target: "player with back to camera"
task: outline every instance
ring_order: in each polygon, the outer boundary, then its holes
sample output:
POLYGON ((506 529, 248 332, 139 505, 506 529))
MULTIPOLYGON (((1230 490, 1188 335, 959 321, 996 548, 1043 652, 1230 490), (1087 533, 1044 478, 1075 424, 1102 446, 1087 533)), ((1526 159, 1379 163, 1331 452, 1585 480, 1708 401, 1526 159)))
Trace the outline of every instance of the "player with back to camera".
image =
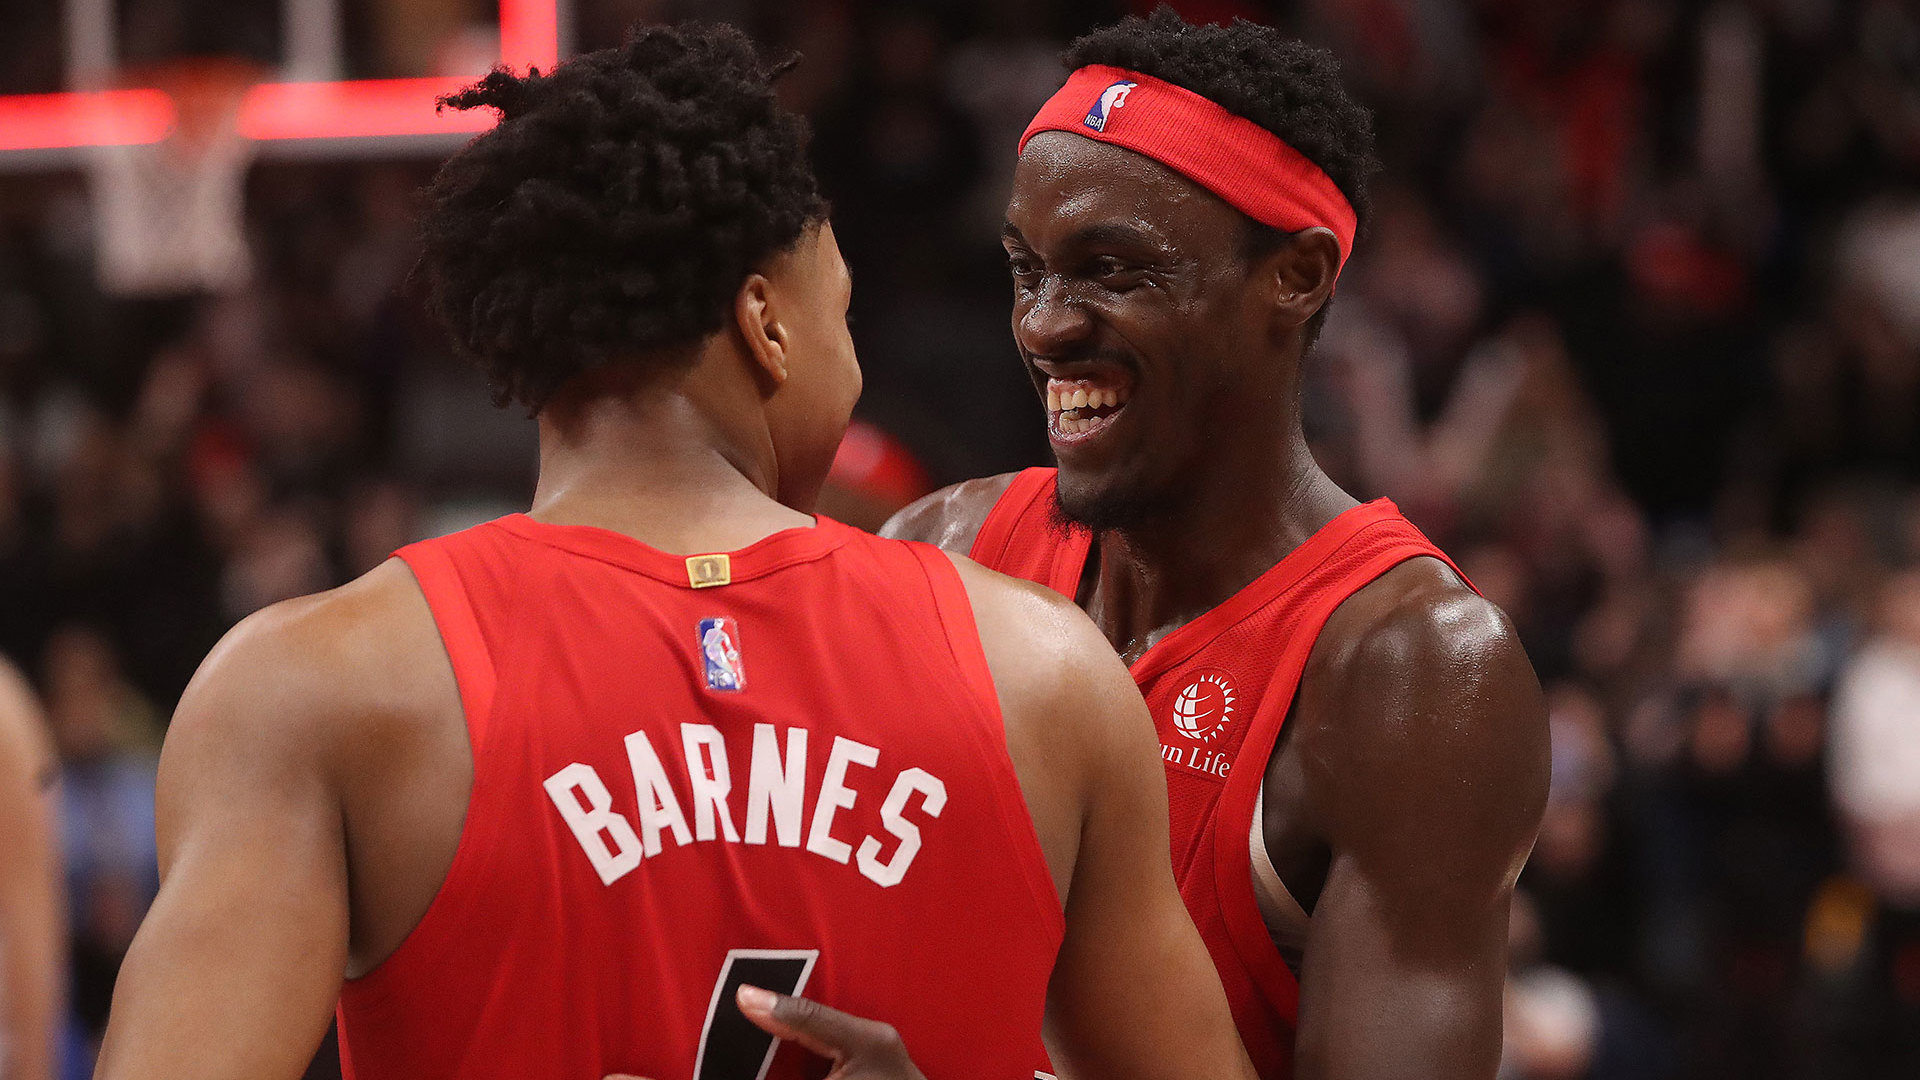
POLYGON ((1046 415, 1058 467, 972 481, 928 496, 882 533, 931 541, 1076 599, 1131 668, 1157 724, 1170 794, 1172 854, 1183 895, 1220 971, 1243 1039, 1263 1078, 1492 1078, 1499 1064, 1508 903, 1545 806, 1548 760, 1545 712, 1537 682, 1508 621, 1386 500, 1361 504, 1337 487, 1311 458, 1301 424, 1301 373, 1365 214, 1373 141, 1370 116, 1342 88, 1333 57, 1259 25, 1190 26, 1167 9, 1091 33, 1066 51, 1070 77, 1023 137, 1003 237, 1014 287, 1013 335, 1046 415))
POLYGON ((497 71, 448 103, 499 110, 501 122, 449 161, 429 189, 423 268, 436 312, 506 400, 537 412, 542 456, 532 510, 412 547, 346 587, 273 606, 245 620, 210 654, 180 703, 161 759, 158 808, 163 885, 122 969, 98 1076, 267 1079, 299 1076, 337 1008, 348 1077, 595 1077, 617 1071, 683 1080, 802 1076, 806 1055, 753 1028, 736 1008, 779 1028, 741 983, 769 984, 857 1012, 884 1012, 936 1076, 1028 1076, 1044 1042, 1061 1062, 1086 1077, 1251 1077, 1219 984, 1166 866, 1166 794, 1138 693, 1092 624, 1067 601, 926 546, 879 539, 808 514, 861 385, 844 317, 851 285, 805 159, 805 123, 776 106, 770 67, 737 30, 694 25, 638 31, 627 43, 525 78, 497 71))

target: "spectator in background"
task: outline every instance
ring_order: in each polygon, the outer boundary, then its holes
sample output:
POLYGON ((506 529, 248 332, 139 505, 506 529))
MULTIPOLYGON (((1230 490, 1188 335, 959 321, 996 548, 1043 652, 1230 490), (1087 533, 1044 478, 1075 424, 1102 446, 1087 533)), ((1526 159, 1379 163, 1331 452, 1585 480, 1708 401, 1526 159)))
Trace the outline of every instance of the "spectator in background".
POLYGON ((1832 717, 1830 774, 1835 803, 1845 828, 1852 871, 1879 897, 1874 968, 1866 1007, 1875 1011, 1892 1060, 1912 1076, 1920 1071, 1920 566, 1893 576, 1880 591, 1875 633, 1854 655, 1841 674, 1832 717))
POLYGON ((77 1021, 92 1039, 103 1030, 119 965, 158 886, 154 801, 159 728, 156 711, 125 681, 114 646, 94 628, 71 624, 56 632, 45 651, 43 682, 52 734, 60 756, 62 838, 73 940, 72 1002, 77 1021))

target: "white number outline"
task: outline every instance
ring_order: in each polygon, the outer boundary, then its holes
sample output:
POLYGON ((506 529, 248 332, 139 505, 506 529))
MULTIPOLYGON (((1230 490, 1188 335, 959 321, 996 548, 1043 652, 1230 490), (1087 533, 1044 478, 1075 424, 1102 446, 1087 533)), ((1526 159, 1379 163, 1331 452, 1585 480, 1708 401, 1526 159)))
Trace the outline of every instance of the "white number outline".
MULTIPOLYGON (((702 1030, 692 1076, 700 1077, 708 1047, 712 1024, 736 959, 804 959, 805 963, 793 988, 765 987, 793 996, 802 995, 821 950, 732 949, 728 952, 717 977, 702 1030)), ((764 1080, 782 1040, 775 1038, 770 1041, 765 1057, 753 1080, 764 1080)))

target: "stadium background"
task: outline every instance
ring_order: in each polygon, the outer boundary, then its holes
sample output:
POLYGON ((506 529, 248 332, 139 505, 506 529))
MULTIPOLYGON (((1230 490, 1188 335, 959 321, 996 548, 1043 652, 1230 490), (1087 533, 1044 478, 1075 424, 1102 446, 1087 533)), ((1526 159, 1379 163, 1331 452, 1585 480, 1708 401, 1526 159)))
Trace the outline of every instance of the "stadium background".
MULTIPOLYGON (((1249 14, 1331 47, 1379 122, 1384 163, 1373 230, 1359 247, 1311 365, 1309 421, 1318 459, 1353 493, 1394 497, 1517 622, 1552 703, 1553 794, 1515 914, 1506 1075, 1517 1079, 1920 1076, 1920 8, 1900 0, 1310 0, 1265 6, 1221 0, 1178 5, 1193 19, 1249 14)), ((101 287, 97 171, 0 154, 0 646, 40 688, 59 750, 73 937, 70 1075, 85 1076, 118 962, 154 889, 151 775, 167 715, 195 664, 228 625, 263 604, 346 581, 404 542, 523 506, 535 447, 526 418, 498 410, 424 317, 410 284, 412 197, 435 161, 417 150, 260 159, 244 181, 248 273, 218 286, 132 294, 101 287)), ((574 0, 563 23, 565 49, 604 47, 635 21, 723 17, 806 55, 782 91, 815 122, 817 161, 857 280, 854 331, 869 384, 831 506, 864 525, 926 486, 1042 461, 1046 445, 1007 333, 1008 289, 996 239, 1016 133, 1062 76, 1053 56, 1066 38, 1129 8, 1096 0, 950 0, 944 3, 574 0)), ((338 6, 341 74, 358 77, 476 74, 499 49, 492 6, 480 0, 345 0, 338 6)), ((120 0, 118 65, 225 54, 272 69, 285 61, 281 7, 270 0, 120 0)), ((62 4, 9 0, 0 4, 0 94, 63 88, 62 4)))

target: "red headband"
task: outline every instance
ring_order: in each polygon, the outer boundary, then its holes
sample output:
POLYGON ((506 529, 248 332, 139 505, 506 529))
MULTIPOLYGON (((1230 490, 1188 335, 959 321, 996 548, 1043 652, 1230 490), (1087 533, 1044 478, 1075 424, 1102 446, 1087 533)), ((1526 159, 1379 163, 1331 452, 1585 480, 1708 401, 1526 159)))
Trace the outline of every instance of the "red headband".
POLYGON ((1196 93, 1156 78, 1104 64, 1079 68, 1039 111, 1020 139, 1019 150, 1039 131, 1065 131, 1143 154, 1189 177, 1253 219, 1289 233, 1320 225, 1332 230, 1339 242, 1342 267, 1351 253, 1357 221, 1353 207, 1325 172, 1273 133, 1196 93))

